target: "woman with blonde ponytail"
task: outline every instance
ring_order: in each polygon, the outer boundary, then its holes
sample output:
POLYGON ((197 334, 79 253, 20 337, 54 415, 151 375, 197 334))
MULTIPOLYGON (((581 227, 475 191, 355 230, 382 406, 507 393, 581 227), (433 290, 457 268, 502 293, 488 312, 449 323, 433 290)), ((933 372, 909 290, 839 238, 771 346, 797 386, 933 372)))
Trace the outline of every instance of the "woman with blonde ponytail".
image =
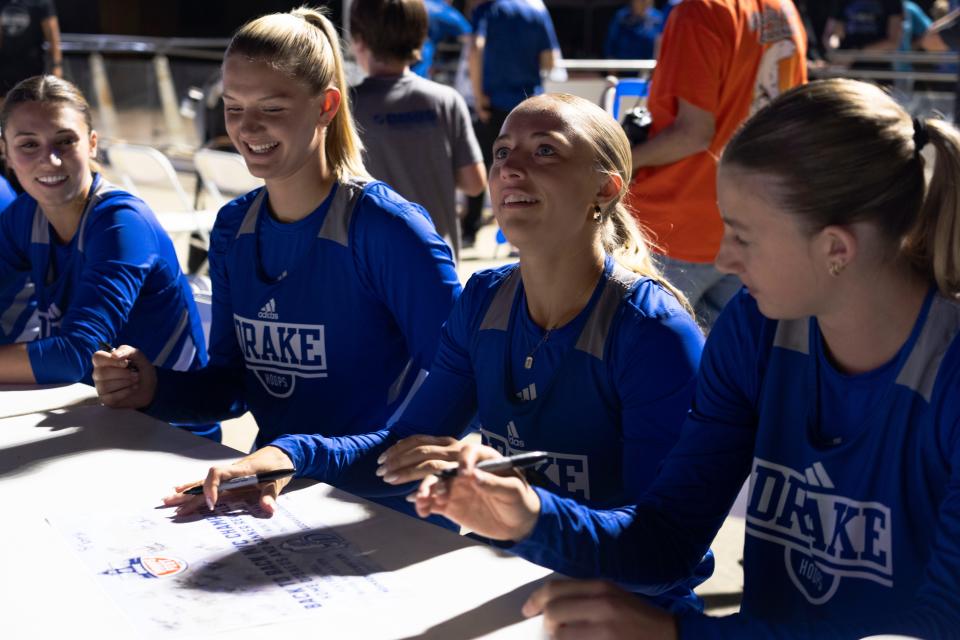
POLYGON ((720 164, 717 189, 726 232, 715 266, 740 278, 747 287, 731 301, 710 332, 699 373, 695 400, 682 434, 649 492, 630 510, 597 512, 511 479, 491 476, 473 468, 476 452, 463 451, 459 476, 418 501, 418 511, 447 514, 482 535, 519 542, 513 549, 564 559, 556 568, 572 575, 598 574, 634 588, 656 590, 683 578, 715 535, 745 479, 749 478, 742 605, 739 614, 720 619, 697 615, 669 616, 605 581, 557 582, 535 592, 523 609, 528 616, 543 613, 547 632, 575 629, 585 637, 636 638, 860 638, 869 637, 955 638, 960 628, 960 186, 960 133, 944 121, 914 119, 874 84, 836 79, 814 82, 787 92, 752 117, 726 146, 720 164), (925 184, 925 149, 935 161, 930 184, 925 184))
MULTIPOLYGON (((257 448, 288 434, 352 435, 366 433, 386 425, 402 405, 434 358, 442 325, 461 289, 450 252, 422 208, 406 201, 385 184, 371 180, 362 164, 360 142, 348 107, 340 44, 332 23, 318 11, 304 7, 287 13, 262 16, 239 28, 226 51, 223 67, 225 117, 228 134, 253 174, 263 179, 266 185, 222 207, 211 237, 210 262, 213 296, 209 367, 194 373, 173 376, 154 369, 136 348, 128 346, 96 354, 94 379, 102 402, 108 406, 147 407, 152 415, 181 422, 219 420, 251 410, 258 424, 257 448)), ((207 502, 215 503, 217 481, 247 472, 243 463, 214 476, 207 502)), ((291 466, 283 450, 265 446, 260 456, 291 466)), ((263 505, 270 510, 281 484, 263 485, 263 505)))
MULTIPOLYGON (((494 213, 508 238, 520 251, 519 263, 474 274, 444 327, 437 356, 426 379, 396 423, 361 437, 286 436, 234 466, 214 468, 207 482, 213 486, 233 473, 250 473, 291 466, 302 476, 312 477, 371 497, 409 493, 414 482, 454 464, 463 445, 458 438, 477 415, 489 456, 544 450, 550 455, 536 470, 544 483, 556 492, 596 507, 626 505, 637 499, 652 481, 661 461, 679 437, 679 428, 690 404, 703 338, 693 319, 653 268, 642 239, 619 204, 630 173, 629 145, 619 125, 598 107, 573 96, 550 95, 527 99, 510 114, 494 149, 495 164, 490 176, 494 213)), ((676 611, 697 611, 703 606, 691 589, 713 571, 711 555, 691 575, 649 598, 656 604, 676 611)), ((535 560, 550 565, 551 559, 537 556, 535 560)))

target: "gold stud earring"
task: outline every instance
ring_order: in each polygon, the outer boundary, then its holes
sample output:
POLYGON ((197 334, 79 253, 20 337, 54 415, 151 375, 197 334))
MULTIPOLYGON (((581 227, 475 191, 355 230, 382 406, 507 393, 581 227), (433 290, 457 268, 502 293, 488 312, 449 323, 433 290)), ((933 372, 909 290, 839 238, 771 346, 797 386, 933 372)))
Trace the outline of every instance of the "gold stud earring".
POLYGON ((599 222, 602 217, 602 211, 600 205, 595 203, 594 207, 593 216, 593 220, 599 222))

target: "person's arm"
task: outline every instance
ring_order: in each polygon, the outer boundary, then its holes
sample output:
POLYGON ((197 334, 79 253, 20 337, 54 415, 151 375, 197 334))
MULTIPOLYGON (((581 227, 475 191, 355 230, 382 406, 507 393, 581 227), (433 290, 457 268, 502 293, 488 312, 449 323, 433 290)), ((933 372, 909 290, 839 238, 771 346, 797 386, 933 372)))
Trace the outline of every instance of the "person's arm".
POLYGON ((62 61, 62 54, 60 42, 60 30, 58 20, 55 14, 44 19, 41 23, 41 28, 45 39, 48 43, 53 75, 63 78, 62 61))
POLYGON ((708 150, 715 134, 716 121, 713 113, 693 105, 682 98, 677 98, 678 113, 673 123, 645 142, 632 148, 633 166, 635 170, 641 167, 666 165, 701 152, 708 150))
MULTIPOLYGON (((677 104, 674 119, 654 122, 655 131, 648 140, 632 149, 633 169, 670 164, 709 149, 715 133, 716 121, 713 114, 720 110, 719 100, 722 85, 727 74, 725 65, 732 55, 732 41, 737 36, 728 15, 709 3, 680 3, 671 13, 664 33, 663 46, 657 65, 657 79, 651 89, 651 100, 661 104, 677 104)), ((655 118, 660 118, 667 114, 655 114, 655 118)))
POLYGON ((25 343, 0 345, 0 383, 33 384, 37 382, 33 370, 28 352, 25 343))
POLYGON ((542 75, 549 73, 555 67, 557 58, 556 51, 552 49, 540 51, 539 58, 540 71, 542 75))
POLYGON ((845 30, 843 22, 839 19, 835 17, 831 17, 827 20, 822 39, 822 45, 827 52, 838 49, 845 35, 845 30))
POLYGON ((487 185, 486 167, 483 162, 483 155, 471 123, 468 108, 463 98, 458 94, 454 94, 454 106, 450 118, 448 134, 451 140, 452 161, 455 168, 456 187, 468 196, 477 196, 483 193, 487 185))
POLYGON ((692 318, 678 309, 672 314, 654 318, 630 317, 637 312, 627 307, 610 349, 612 373, 621 405, 623 482, 625 491, 624 502, 633 503, 652 485, 662 463, 679 439, 683 423, 690 408, 704 341, 703 334, 692 318))
POLYGON ((950 42, 955 42, 960 38, 956 35, 960 30, 960 9, 955 9, 940 19, 934 22, 924 34, 920 41, 920 45, 924 50, 938 52, 946 52, 954 49, 950 42), (943 37, 948 34, 948 38, 943 37))
POLYGON ((179 372, 166 370, 157 370, 157 390, 145 413, 170 422, 196 423, 212 422, 242 415, 247 409, 244 394, 244 382, 245 364, 237 342, 233 321, 230 275, 227 268, 227 253, 243 216, 241 212, 224 208, 219 215, 210 237, 209 264, 212 289, 210 339, 208 348, 209 360, 207 366, 200 370, 179 372))
POLYGON ((459 190, 469 196, 478 196, 483 193, 487 186, 485 165, 481 162, 477 162, 461 167, 456 170, 456 185, 459 190))
POLYGON ((403 200, 383 185, 369 187, 355 210, 350 232, 358 273, 365 287, 380 300, 391 313, 404 340, 413 362, 414 371, 427 370, 435 358, 442 328, 461 292, 461 287, 449 245, 440 237, 422 207, 403 200))
MULTIPOLYGON (((0 212, 0 285, 7 286, 31 268, 24 247, 28 243, 29 235, 22 227, 32 221, 32 207, 28 214, 26 209, 18 209, 14 204, 0 212)), ((35 380, 25 344, 9 344, 0 346, 0 383, 20 383, 33 384, 35 380)), ((0 309, 0 313, 6 310, 0 309)))
POLYGON ((472 38, 468 58, 468 70, 475 100, 475 109, 478 117, 483 123, 490 120, 490 107, 489 98, 483 91, 483 56, 485 45, 485 36, 478 33, 472 38))
POLYGON ((80 381, 90 372, 92 355, 102 342, 113 344, 126 322, 158 253, 154 231, 136 208, 122 201, 99 204, 97 214, 83 231, 85 238, 81 275, 62 318, 57 335, 26 343, 26 349, 36 382, 41 384, 80 381))
MULTIPOLYGON (((472 362, 468 349, 478 312, 477 277, 470 281, 441 330, 439 348, 428 375, 395 425, 367 434, 356 436, 328 437, 306 434, 294 434, 281 437, 270 444, 285 452, 293 462, 299 476, 311 477, 365 495, 397 493, 397 489, 390 486, 409 482, 435 470, 422 465, 428 458, 437 459, 441 457, 435 440, 426 445, 430 448, 421 455, 406 447, 383 454, 398 441, 420 435, 435 439, 458 437, 464 432, 477 409, 476 386, 472 362), (375 472, 379 464, 384 468, 379 476, 375 472), (389 485, 382 478, 390 478, 389 485)), ((455 460, 459 446, 443 452, 444 460, 455 460)))
POLYGON ((571 577, 605 577, 640 593, 659 594, 685 582, 699 564, 735 499, 751 467, 757 417, 755 405, 759 387, 759 346, 773 340, 768 326, 744 293, 727 306, 712 330, 701 364, 693 406, 682 430, 680 439, 665 461, 654 484, 635 505, 612 510, 597 510, 538 488, 530 488, 516 478, 502 478, 471 469, 471 448, 461 454, 461 474, 442 484, 428 478, 417 493, 417 514, 439 513, 491 539, 518 541, 508 550, 571 577))
POLYGON ((888 16, 886 38, 869 44, 862 48, 863 51, 899 51, 901 38, 903 34, 903 28, 904 14, 888 16))

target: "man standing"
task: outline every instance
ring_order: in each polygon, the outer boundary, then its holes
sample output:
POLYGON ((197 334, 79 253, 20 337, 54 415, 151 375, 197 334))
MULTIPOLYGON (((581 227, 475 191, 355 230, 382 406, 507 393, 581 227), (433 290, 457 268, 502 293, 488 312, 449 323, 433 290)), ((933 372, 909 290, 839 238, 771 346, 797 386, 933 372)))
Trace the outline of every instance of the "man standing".
POLYGON ((16 83, 23 79, 44 73, 45 65, 43 46, 45 40, 49 45, 51 67, 50 72, 62 78, 62 54, 60 48, 60 34, 58 21, 52 0, 0 0, 0 97, 4 96, 16 83))
POLYGON ((701 323, 708 328, 740 284, 735 277, 719 273, 712 264, 724 232, 716 196, 716 174, 718 154, 744 119, 784 91, 806 81, 806 36, 800 18, 791 0, 686 0, 673 9, 667 22, 648 103, 653 119, 649 140, 633 148, 634 177, 628 202, 642 226, 647 229, 659 252, 665 276, 686 294, 701 323))
MULTIPOLYGON (((494 0, 477 6, 474 12, 475 33, 470 55, 470 75, 474 93, 477 118, 476 132, 487 170, 491 168, 493 144, 508 113, 526 98, 543 92, 541 76, 553 68, 559 48, 553 24, 547 9, 541 0, 494 0)), ((464 245, 471 245, 481 222, 483 200, 481 196, 469 201, 467 214, 463 221, 464 245)))

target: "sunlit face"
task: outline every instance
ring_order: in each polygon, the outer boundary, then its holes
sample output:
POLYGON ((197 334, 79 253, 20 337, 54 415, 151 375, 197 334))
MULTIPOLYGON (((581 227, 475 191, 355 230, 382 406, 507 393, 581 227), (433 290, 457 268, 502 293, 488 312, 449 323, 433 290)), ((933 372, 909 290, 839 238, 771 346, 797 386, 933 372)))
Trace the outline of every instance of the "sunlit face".
POLYGON ((96 132, 90 130, 82 113, 66 103, 49 103, 27 102, 16 106, 9 115, 3 135, 8 162, 26 192, 36 200, 44 211, 51 212, 67 206, 77 205, 81 207, 92 183, 90 160, 96 156, 97 142, 96 132))
POLYGON ((593 152, 590 146, 555 109, 540 103, 535 106, 520 106, 508 116, 494 145, 489 182, 493 212, 506 237, 523 252, 525 248, 568 248, 589 247, 598 238, 599 226, 591 216, 602 185, 609 179, 597 171, 593 152))
POLYGON ((229 55, 223 65, 224 104, 226 128, 230 139, 244 159, 251 174, 266 180, 287 178, 310 166, 315 166, 321 150, 324 129, 335 114, 339 101, 332 105, 327 93, 312 97, 306 84, 293 79, 263 62, 249 59, 241 55, 229 55))
POLYGON ((815 240, 799 226, 797 217, 786 212, 776 200, 776 184, 772 178, 733 167, 721 166, 718 176, 718 203, 724 222, 724 234, 715 265, 722 272, 737 275, 748 288, 765 317, 779 319, 795 318, 818 314, 822 305, 824 285, 821 266, 813 260, 815 240))

